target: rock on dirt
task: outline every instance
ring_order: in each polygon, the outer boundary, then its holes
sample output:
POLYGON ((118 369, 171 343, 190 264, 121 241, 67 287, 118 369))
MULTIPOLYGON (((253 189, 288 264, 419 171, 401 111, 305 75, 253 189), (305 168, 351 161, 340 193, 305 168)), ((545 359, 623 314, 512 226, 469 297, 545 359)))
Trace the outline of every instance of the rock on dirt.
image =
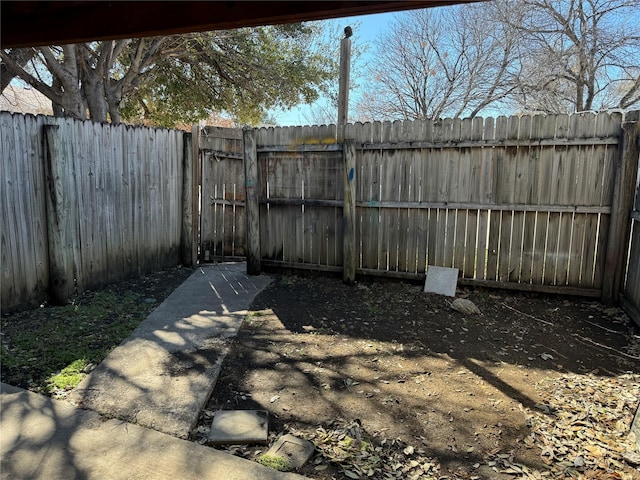
POLYGON ((476 315, 481 313, 478 307, 471 301, 467 299, 461 298, 456 298, 451 304, 451 308, 461 313, 469 315, 476 315))

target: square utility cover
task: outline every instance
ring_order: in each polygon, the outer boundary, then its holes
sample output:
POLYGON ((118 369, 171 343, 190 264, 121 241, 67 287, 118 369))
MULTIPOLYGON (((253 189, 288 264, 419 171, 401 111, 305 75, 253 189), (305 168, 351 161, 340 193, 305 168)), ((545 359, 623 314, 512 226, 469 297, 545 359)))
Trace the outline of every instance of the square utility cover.
POLYGON ((427 269, 424 290, 424 292, 437 294, 451 297, 455 297, 458 275, 459 270, 455 268, 451 268, 434 266, 428 266, 427 269))
POLYGON ((247 410, 225 411, 216 411, 213 420, 207 443, 210 445, 237 444, 267 444, 268 434, 268 411, 263 411, 247 410))

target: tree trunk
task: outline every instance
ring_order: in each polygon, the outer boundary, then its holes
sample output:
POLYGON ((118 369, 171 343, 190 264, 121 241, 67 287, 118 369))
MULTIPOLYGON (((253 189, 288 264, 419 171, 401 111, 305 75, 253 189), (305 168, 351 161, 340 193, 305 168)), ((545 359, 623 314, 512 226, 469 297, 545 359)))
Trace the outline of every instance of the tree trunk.
POLYGON ((85 75, 85 81, 83 84, 83 91, 86 98, 89 112, 89 117, 92 121, 101 122, 107 122, 107 104, 104 91, 105 90, 103 82, 99 79, 92 78, 91 80, 86 80, 87 75, 85 75))

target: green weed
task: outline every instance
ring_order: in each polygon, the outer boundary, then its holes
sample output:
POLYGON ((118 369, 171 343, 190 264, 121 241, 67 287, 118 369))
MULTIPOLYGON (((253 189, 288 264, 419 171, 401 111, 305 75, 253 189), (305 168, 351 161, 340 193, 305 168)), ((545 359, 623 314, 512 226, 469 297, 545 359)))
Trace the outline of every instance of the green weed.
POLYGON ((291 465, 289 461, 285 458, 278 455, 266 454, 262 454, 257 460, 257 462, 265 466, 284 472, 291 470, 291 465))

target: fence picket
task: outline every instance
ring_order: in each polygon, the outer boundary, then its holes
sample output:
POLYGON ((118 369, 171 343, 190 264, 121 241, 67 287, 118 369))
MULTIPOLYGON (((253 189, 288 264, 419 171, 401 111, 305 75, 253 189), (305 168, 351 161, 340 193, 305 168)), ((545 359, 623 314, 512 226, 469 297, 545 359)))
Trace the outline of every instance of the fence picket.
MULTIPOLYGON (((366 204, 366 206, 357 208, 359 239, 358 243, 360 247, 362 268, 379 269, 379 259, 378 252, 379 248, 380 216, 380 209, 372 205, 380 200, 380 168, 381 152, 377 150, 363 150, 361 155, 355 156, 360 175, 357 182, 357 186, 359 193, 355 201, 366 204)), ((354 140, 356 144, 380 142, 382 133, 382 125, 379 121, 374 123, 355 123, 354 128, 354 140)))

